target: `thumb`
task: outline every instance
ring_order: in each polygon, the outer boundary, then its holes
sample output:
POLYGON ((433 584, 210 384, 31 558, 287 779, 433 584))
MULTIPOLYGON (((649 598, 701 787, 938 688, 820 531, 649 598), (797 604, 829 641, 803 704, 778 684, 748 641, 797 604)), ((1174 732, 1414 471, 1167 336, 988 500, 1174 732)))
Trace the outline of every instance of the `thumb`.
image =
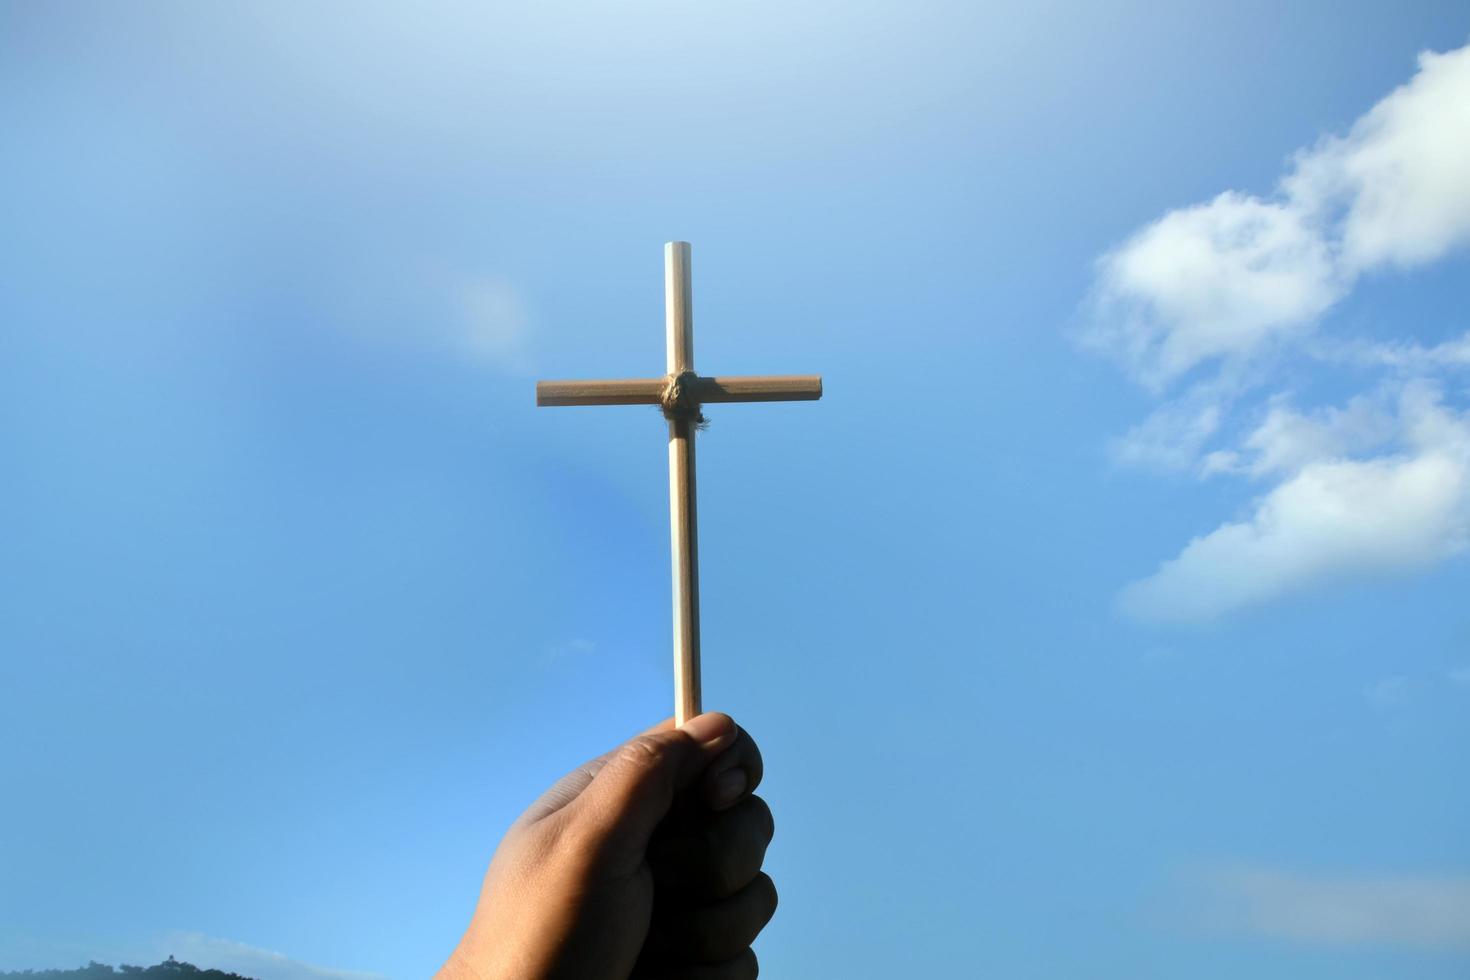
POLYGON ((737 740, 739 729, 728 715, 711 711, 689 720, 681 728, 647 733, 636 737, 614 751, 584 790, 562 812, 566 819, 583 826, 612 849, 641 858, 657 825, 667 815, 677 794, 694 783, 707 764, 737 740))

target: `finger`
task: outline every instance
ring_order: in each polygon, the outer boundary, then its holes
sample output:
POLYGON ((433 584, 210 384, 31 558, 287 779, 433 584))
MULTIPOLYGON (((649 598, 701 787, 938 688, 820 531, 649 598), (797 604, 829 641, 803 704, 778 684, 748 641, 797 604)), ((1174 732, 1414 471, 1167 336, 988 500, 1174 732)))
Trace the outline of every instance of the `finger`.
POLYGON ((697 716, 680 727, 641 735, 624 744, 609 757, 578 796, 559 811, 558 818, 612 848, 609 856, 619 853, 639 865, 656 826, 669 811, 676 794, 694 783, 706 766, 735 741, 739 729, 728 715, 712 712, 697 716))
POLYGON ((754 951, 748 948, 730 960, 714 964, 686 964, 666 965, 640 962, 630 980, 754 980, 759 974, 759 965, 754 951))
POLYGON ((759 965, 755 954, 751 949, 747 948, 735 957, 722 963, 693 965, 672 968, 661 975, 667 980, 755 980, 759 973, 759 965))
POLYGON ((733 896, 711 904, 685 909, 664 911, 657 927, 657 941, 668 949, 674 959, 697 963, 715 964, 730 960, 751 944, 774 914, 778 901, 775 886, 769 876, 760 872, 751 883, 733 896))
MULTIPOLYGON (((560 810, 578 796, 595 777, 608 760, 619 750, 620 746, 578 766, 562 777, 540 796, 515 822, 519 825, 532 824, 560 810)), ((649 735, 672 729, 675 721, 670 717, 644 730, 640 735, 649 735)))
POLYGON ((709 766, 701 780, 701 791, 706 803, 710 808, 718 810, 733 806, 754 791, 763 777, 763 764, 759 747, 747 732, 740 728, 736 741, 709 766))
POLYGON ((752 882, 759 872, 774 831, 774 824, 770 809, 759 796, 751 796, 731 809, 707 815, 699 825, 673 836, 655 841, 650 852, 649 860, 659 889, 697 900, 721 899, 733 895, 752 882))

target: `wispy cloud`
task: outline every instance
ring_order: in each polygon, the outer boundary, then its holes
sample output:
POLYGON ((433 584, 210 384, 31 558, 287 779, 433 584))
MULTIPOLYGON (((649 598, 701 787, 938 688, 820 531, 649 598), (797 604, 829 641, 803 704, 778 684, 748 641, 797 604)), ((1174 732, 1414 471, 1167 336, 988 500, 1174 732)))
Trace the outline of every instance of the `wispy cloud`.
POLYGON ((1218 358, 1245 358, 1285 331, 1301 328, 1338 301, 1344 290, 1327 244, 1305 214, 1289 203, 1274 203, 1229 190, 1207 203, 1174 211, 1140 231, 1100 260, 1094 313, 1083 342, 1121 360, 1135 377, 1157 391, 1197 365, 1218 358))
POLYGON ((1410 699, 1410 687, 1408 678, 1396 675, 1380 679, 1364 689, 1364 697, 1373 708, 1380 711, 1390 711, 1406 706, 1410 699))
POLYGON ((1187 398, 1166 402, 1112 444, 1111 455, 1121 465, 1170 471, 1187 470, 1198 464, 1202 447, 1219 431, 1224 410, 1220 401, 1205 392, 1197 391, 1187 398))
POLYGON ((1318 221, 1326 222, 1341 275, 1352 276, 1384 264, 1406 268, 1433 260, 1470 238, 1470 181, 1466 178, 1470 144, 1470 46, 1441 54, 1426 51, 1419 56, 1419 70, 1410 82, 1391 93, 1357 121, 1346 136, 1330 136, 1298 157, 1295 169, 1282 184, 1289 202, 1318 221))
POLYGON ((466 354, 474 358, 517 368, 523 367, 526 361, 530 322, 527 305, 519 292, 507 280, 497 277, 478 277, 463 283, 459 292, 457 323, 450 327, 448 335, 453 344, 466 354))
POLYGON ((1360 274, 1385 264, 1405 268, 1435 260, 1470 236, 1470 46, 1443 54, 1421 53, 1416 77, 1371 108, 1344 136, 1334 136, 1298 153, 1272 199, 1229 190, 1208 202, 1174 210, 1139 231, 1099 260, 1091 323, 1084 333, 1085 343, 1119 358, 1139 380, 1160 388, 1196 366, 1213 360, 1246 358, 1288 333, 1300 331, 1346 295, 1360 274))
POLYGON ((328 282, 323 288, 330 304, 326 313, 336 327, 372 344, 394 349, 423 351, 502 371, 523 372, 531 367, 535 314, 524 290, 506 276, 486 271, 467 270, 432 258, 422 258, 385 271, 375 279, 328 282))
POLYGON ((387 980, 383 975, 327 968, 292 959, 280 953, 232 941, 190 932, 179 932, 167 935, 159 945, 160 949, 167 948, 167 954, 202 967, 210 967, 263 980, 387 980))
POLYGON ((1438 344, 1427 346, 1411 342, 1381 343, 1367 343, 1359 341, 1342 341, 1317 345, 1312 353, 1320 360, 1351 363, 1361 366, 1390 368, 1400 372, 1414 374, 1470 368, 1470 332, 1459 337, 1438 344))
POLYGON ((1318 945, 1378 945, 1449 949, 1470 949, 1470 877, 1309 875, 1262 867, 1238 866, 1210 871, 1196 876, 1191 886, 1204 925, 1318 945))
POLYGON ((1269 482, 1243 517, 1196 538, 1149 576, 1124 588, 1120 607, 1134 617, 1160 622, 1208 619, 1330 581, 1423 568, 1464 550, 1470 540, 1470 419, 1448 402, 1452 391, 1433 376, 1470 367, 1470 336, 1427 346, 1410 339, 1384 344, 1329 342, 1310 337, 1320 316, 1347 297, 1362 274, 1380 268, 1406 269, 1432 261, 1470 240, 1470 50, 1469 46, 1445 54, 1422 53, 1415 77, 1373 107, 1348 130, 1297 153, 1269 199, 1229 190, 1206 203, 1170 211, 1100 258, 1082 343, 1117 359, 1131 376, 1164 399, 1153 413, 1114 444, 1113 457, 1124 464, 1269 482), (1280 390, 1252 409, 1246 390, 1304 363, 1329 369, 1335 361, 1385 372, 1376 390, 1335 405, 1298 410, 1280 390), (1230 418, 1232 411, 1259 419, 1242 437, 1230 418))
POLYGON ((566 660, 580 660, 593 655, 597 650, 597 644, 589 639, 580 636, 569 639, 552 643, 545 648, 545 659, 549 662, 558 662, 566 660))
POLYGON ((1190 541, 1176 558, 1163 562, 1155 573, 1126 587, 1119 596, 1123 610, 1136 618, 1158 622, 1199 621, 1331 581, 1416 570, 1463 551, 1470 542, 1470 419, 1443 406, 1434 388, 1416 385, 1404 390, 1397 420, 1397 451, 1359 460, 1339 455, 1340 446, 1366 434, 1339 432, 1331 421, 1268 422, 1269 433, 1254 437, 1255 456, 1235 464, 1248 471, 1285 477, 1255 503, 1252 514, 1190 541))
POLYGON ((330 968, 293 959, 281 953, 242 943, 188 931, 178 931, 132 941, 95 937, 43 937, 0 928, 0 948, 6 955, 0 955, 0 969, 72 968, 93 960, 111 965, 153 965, 171 956, 202 968, 213 968, 263 980, 387 980, 379 974, 330 968))

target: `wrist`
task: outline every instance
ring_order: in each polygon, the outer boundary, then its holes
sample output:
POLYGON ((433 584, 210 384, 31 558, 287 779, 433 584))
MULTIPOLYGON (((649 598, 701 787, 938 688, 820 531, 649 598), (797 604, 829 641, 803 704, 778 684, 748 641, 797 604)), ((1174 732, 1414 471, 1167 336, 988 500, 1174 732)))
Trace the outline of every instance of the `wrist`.
POLYGON ((434 976, 433 980, 493 980, 474 967, 472 957, 468 955, 462 945, 457 947, 449 959, 434 976))

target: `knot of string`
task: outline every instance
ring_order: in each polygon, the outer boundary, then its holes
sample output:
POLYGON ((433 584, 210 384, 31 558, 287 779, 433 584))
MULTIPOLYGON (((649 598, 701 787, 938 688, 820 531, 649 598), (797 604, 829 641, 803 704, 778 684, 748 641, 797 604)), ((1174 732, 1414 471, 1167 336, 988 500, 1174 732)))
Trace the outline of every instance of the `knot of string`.
POLYGON ((701 407, 695 396, 695 382, 697 375, 693 370, 667 376, 660 403, 664 417, 671 421, 685 421, 690 423, 697 429, 703 429, 708 423, 701 411, 701 407))

